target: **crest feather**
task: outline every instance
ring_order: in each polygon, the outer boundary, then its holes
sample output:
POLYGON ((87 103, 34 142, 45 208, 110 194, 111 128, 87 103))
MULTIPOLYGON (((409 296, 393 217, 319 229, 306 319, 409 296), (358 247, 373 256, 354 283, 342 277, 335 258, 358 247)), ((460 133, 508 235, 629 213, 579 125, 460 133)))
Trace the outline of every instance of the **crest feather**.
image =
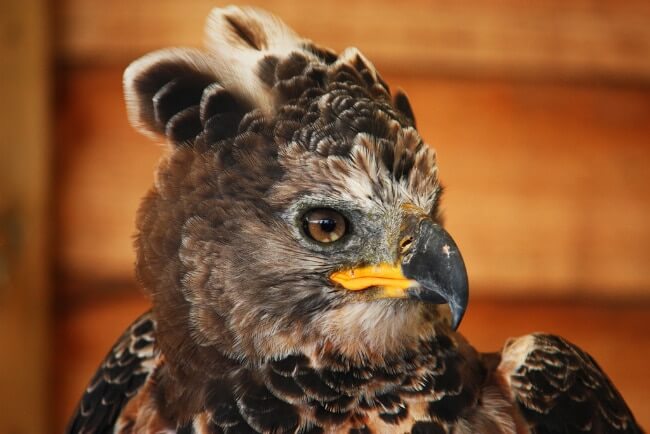
POLYGON ((131 124, 138 130, 148 136, 155 139, 160 135, 164 136, 184 122, 177 122, 179 118, 174 119, 176 114, 180 114, 193 105, 192 97, 200 98, 203 88, 217 80, 216 74, 204 52, 191 48, 170 48, 152 52, 131 63, 124 72, 123 83, 128 117, 131 124))
POLYGON ((278 18, 267 12, 255 8, 230 6, 230 7, 213 9, 207 20, 205 39, 205 44, 213 58, 214 68, 219 71, 221 81, 225 87, 248 100, 252 106, 260 108, 267 113, 272 113, 274 106, 274 97, 270 87, 260 76, 258 67, 264 58, 287 58, 293 52, 298 51, 310 58, 317 59, 315 55, 306 49, 310 41, 300 37, 278 18))

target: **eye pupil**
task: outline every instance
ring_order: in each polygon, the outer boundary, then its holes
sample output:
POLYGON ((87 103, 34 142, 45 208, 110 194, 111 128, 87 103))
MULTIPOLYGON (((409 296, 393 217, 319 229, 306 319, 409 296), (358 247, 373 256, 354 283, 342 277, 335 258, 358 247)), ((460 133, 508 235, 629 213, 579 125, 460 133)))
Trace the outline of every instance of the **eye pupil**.
POLYGON ((333 232, 336 228, 336 221, 332 219, 324 219, 319 222, 321 230, 325 232, 329 233, 333 232))
POLYGON ((329 208, 316 208, 305 213, 303 217, 303 232, 310 238, 321 243, 331 243, 341 238, 347 232, 347 222, 341 213, 329 208))

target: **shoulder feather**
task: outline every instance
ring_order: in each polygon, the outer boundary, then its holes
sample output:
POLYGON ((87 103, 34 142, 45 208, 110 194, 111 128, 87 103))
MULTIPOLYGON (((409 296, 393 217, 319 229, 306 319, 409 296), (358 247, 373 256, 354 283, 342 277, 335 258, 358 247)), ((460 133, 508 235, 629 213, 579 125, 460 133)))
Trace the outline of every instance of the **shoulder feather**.
POLYGON ((499 369, 510 388, 512 398, 518 405, 524 417, 529 424, 532 433, 577 433, 581 432, 600 433, 638 433, 642 432, 622 397, 592 357, 574 345, 559 337, 545 334, 532 334, 510 340, 504 348, 499 369))

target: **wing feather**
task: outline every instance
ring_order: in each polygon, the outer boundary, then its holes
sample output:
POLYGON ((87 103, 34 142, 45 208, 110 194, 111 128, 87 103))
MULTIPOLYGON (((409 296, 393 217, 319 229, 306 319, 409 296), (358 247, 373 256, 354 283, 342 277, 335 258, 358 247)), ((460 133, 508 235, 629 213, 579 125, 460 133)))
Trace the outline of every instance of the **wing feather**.
POLYGON ((158 352, 155 346, 155 322, 149 312, 140 317, 127 329, 107 355, 87 387, 80 401, 76 411, 67 428, 65 433, 108 433, 113 432, 113 428, 117 419, 125 405, 139 390, 153 371, 158 352))
POLYGON ((573 433, 585 432, 596 433, 642 433, 626 403, 609 379, 592 357, 574 345, 557 336, 542 334, 533 334, 509 341, 504 348, 499 369, 504 375, 513 397, 534 434, 573 433))

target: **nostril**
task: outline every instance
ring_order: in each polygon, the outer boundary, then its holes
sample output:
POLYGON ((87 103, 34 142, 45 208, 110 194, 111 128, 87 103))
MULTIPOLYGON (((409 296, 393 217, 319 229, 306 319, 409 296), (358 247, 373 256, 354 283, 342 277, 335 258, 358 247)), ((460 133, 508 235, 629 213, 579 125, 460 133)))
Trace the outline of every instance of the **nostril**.
POLYGON ((411 245, 413 241, 413 237, 411 236, 407 236, 401 240, 400 245, 401 254, 403 254, 407 252, 411 245))

